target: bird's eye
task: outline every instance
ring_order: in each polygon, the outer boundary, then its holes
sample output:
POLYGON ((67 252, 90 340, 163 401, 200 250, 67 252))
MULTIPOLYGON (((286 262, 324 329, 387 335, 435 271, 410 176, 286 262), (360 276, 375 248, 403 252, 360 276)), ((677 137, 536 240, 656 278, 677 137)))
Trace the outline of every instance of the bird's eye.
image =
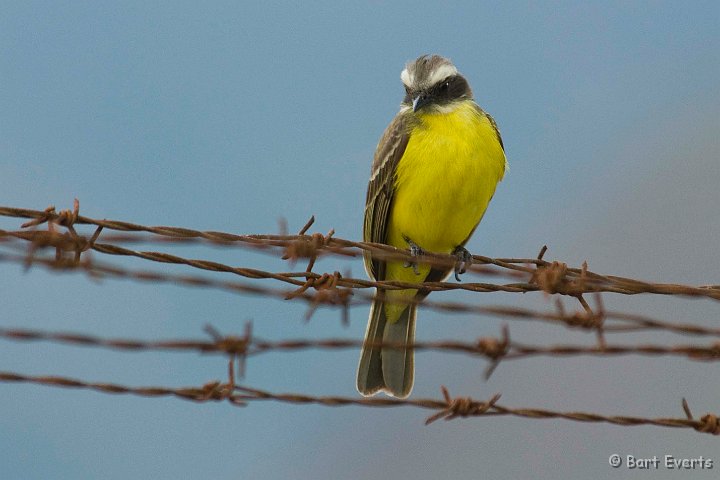
POLYGON ((411 91, 410 87, 406 86, 404 86, 406 94, 410 95, 411 91))
POLYGON ((443 82, 440 88, 442 89, 440 90, 444 92, 448 90, 450 83, 449 81, 444 81, 446 82, 443 82))

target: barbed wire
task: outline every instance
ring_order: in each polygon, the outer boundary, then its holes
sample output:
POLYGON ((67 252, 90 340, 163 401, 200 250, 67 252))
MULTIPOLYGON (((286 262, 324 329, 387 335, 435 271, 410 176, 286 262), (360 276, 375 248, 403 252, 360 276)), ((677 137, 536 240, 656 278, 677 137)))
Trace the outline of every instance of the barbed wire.
POLYGON ((685 399, 681 402, 687 418, 648 418, 632 416, 609 416, 584 412, 562 412, 531 408, 511 408, 497 404, 501 394, 496 394, 486 401, 478 401, 468 397, 451 397, 447 389, 442 387, 443 399, 354 398, 335 396, 316 396, 294 393, 275 393, 236 384, 213 381, 199 387, 187 387, 179 388, 152 386, 148 387, 135 387, 103 382, 89 382, 61 376, 33 376, 10 372, 0 371, 0 382, 29 383, 53 387, 87 389, 110 394, 128 394, 145 397, 173 397, 197 402, 226 401, 235 406, 246 406, 248 402, 268 400, 294 404, 316 404, 325 406, 399 407, 409 406, 437 411, 424 422, 429 424, 441 419, 450 420, 461 417, 500 416, 512 416, 533 419, 564 419, 578 422, 595 423, 606 423, 623 426, 651 425, 672 428, 691 428, 699 432, 720 435, 720 420, 716 414, 707 413, 699 419, 694 418, 685 399))
MULTIPOLYGON (((102 228, 128 232, 145 232, 163 236, 182 238, 200 238, 218 244, 232 242, 239 242, 263 249, 282 248, 287 260, 310 259, 309 274, 314 260, 322 253, 355 257, 366 251, 378 259, 412 261, 447 267, 453 266, 456 260, 452 255, 430 254, 414 257, 407 251, 376 243, 356 242, 334 237, 334 233, 305 235, 315 219, 310 220, 297 235, 240 235, 223 232, 194 230, 182 227, 150 226, 115 220, 99 220, 79 215, 79 202, 76 201, 74 209, 55 212, 54 206, 42 211, 0 206, 0 216, 27 218, 33 219, 23 224, 23 228, 39 226, 44 223, 66 227, 69 234, 53 235, 52 227, 42 238, 32 238, 34 234, 29 234, 27 240, 33 240, 36 245, 52 246, 64 251, 79 253, 92 249, 102 253, 132 256, 165 263, 178 263, 209 270, 229 272, 253 278, 259 273, 199 260, 186 259, 161 252, 137 252, 117 246, 95 245, 102 228), (75 224, 95 225, 99 228, 90 239, 78 235, 74 228, 75 224)), ((515 258, 497 259, 473 254, 473 263, 493 266, 512 271, 530 273, 529 282, 507 285, 481 284, 477 285, 442 282, 424 282, 421 287, 430 291, 462 289, 476 292, 495 291, 521 292, 542 291, 573 296, 595 292, 609 292, 629 295, 641 293, 672 295, 701 296, 720 300, 720 285, 706 285, 696 286, 647 282, 613 275, 602 275, 589 271, 586 266, 579 268, 570 268, 563 262, 548 262, 541 259, 547 248, 543 248, 537 258, 515 258)), ((417 288, 418 284, 402 282, 374 282, 365 279, 346 279, 339 285, 349 288, 361 288, 378 287, 386 289, 398 289, 417 288)), ((291 283, 295 280, 284 275, 263 277, 291 283)), ((0 235, 12 235, 22 239, 21 234, 3 230, 0 235)))
POLYGON ((23 341, 46 341, 58 343, 121 350, 195 351, 201 353, 215 353, 226 354, 232 359, 239 359, 242 372, 247 357, 272 352, 314 349, 333 350, 353 348, 358 349, 364 345, 399 349, 428 350, 452 352, 484 357, 492 362, 486 370, 487 379, 501 361, 521 359, 538 356, 562 357, 583 355, 592 356, 608 356, 631 355, 659 356, 663 355, 682 356, 694 361, 720 361, 720 341, 705 345, 662 345, 646 344, 624 345, 553 345, 545 346, 531 345, 511 340, 508 326, 504 326, 499 337, 482 336, 473 341, 463 341, 445 340, 407 343, 378 341, 368 342, 352 339, 290 339, 275 341, 259 339, 252 335, 251 323, 247 323, 244 335, 222 335, 209 325, 205 330, 211 335, 212 340, 181 339, 152 341, 133 339, 104 338, 80 333, 54 332, 17 328, 0 328, 0 337, 10 340, 23 341))
MULTIPOLYGON (((588 330, 594 330, 601 328, 604 333, 622 333, 657 330, 686 335, 703 336, 720 336, 720 328, 709 327, 687 323, 663 321, 642 315, 598 309, 598 312, 579 311, 567 313, 561 302, 556 302, 556 312, 550 312, 520 307, 475 305, 459 302, 425 300, 422 308, 441 312, 478 314, 494 317, 530 321, 539 321, 547 323, 588 330)), ((370 294, 354 293, 352 299, 333 295, 319 295, 287 289, 280 289, 238 282, 217 280, 199 276, 183 275, 147 270, 135 270, 96 262, 48 259, 35 256, 31 264, 54 270, 83 272, 95 280, 107 278, 129 279, 143 282, 168 283, 192 287, 211 288, 238 293, 286 299, 290 298, 303 300, 311 306, 304 317, 308 320, 319 304, 342 307, 343 311, 343 324, 350 322, 347 310, 350 306, 367 305, 374 297, 370 294)), ((12 262, 27 265, 26 255, 15 255, 0 252, 0 262, 12 262)))
MULTIPOLYGON (((601 275, 589 270, 586 262, 579 268, 568 267, 565 262, 543 260, 547 246, 534 258, 492 258, 474 254, 470 274, 507 279, 507 283, 463 282, 424 282, 372 281, 345 274, 313 272, 318 258, 329 255, 358 260, 367 254, 377 259, 424 263, 450 268, 457 260, 451 255, 429 254, 413 257, 409 252, 386 245, 346 240, 334 236, 334 232, 307 234, 315 219, 311 218, 296 235, 289 235, 283 226, 279 235, 246 235, 163 226, 150 226, 115 220, 99 220, 79 215, 79 204, 76 199, 73 209, 57 212, 53 206, 42 211, 0 206, 0 216, 29 219, 19 230, 0 230, 0 262, 37 266, 53 270, 81 272, 96 280, 110 278, 218 289, 239 293, 305 301, 308 305, 307 320, 320 305, 340 307, 344 324, 349 322, 349 307, 368 304, 374 297, 370 290, 421 289, 426 292, 447 291, 528 293, 533 292, 576 298, 581 309, 569 312, 557 296, 553 311, 503 306, 492 306, 425 299, 422 308, 446 312, 479 314, 505 319, 537 321, 595 332, 597 339, 596 345, 531 345, 511 340, 506 325, 499 337, 480 337, 473 341, 447 340, 406 344, 375 342, 372 346, 460 353, 484 358, 490 362, 485 374, 489 376, 502 361, 541 356, 610 356, 625 355, 678 356, 697 361, 720 361, 720 341, 696 344, 608 343, 604 334, 646 331, 663 331, 686 335, 720 337, 720 328, 690 323, 664 321, 642 315, 604 310, 601 293, 626 295, 649 294, 720 300, 720 285, 691 285, 648 282, 614 275, 601 275), (308 260, 304 271, 269 271, 157 251, 134 250, 125 246, 133 243, 178 244, 204 244, 245 248, 280 257, 294 266, 299 260, 308 260), (92 251, 106 258, 130 257, 152 262, 189 267, 200 274, 177 274, 164 271, 132 269, 97 260, 87 254, 92 251), (216 273, 242 277, 244 281, 216 279, 205 275, 216 273), (94 232, 80 234, 75 225, 95 226, 94 232), (259 285, 258 280, 268 280, 279 286, 259 285), (589 294, 594 297, 594 307, 584 297, 589 294)), ((169 396, 196 401, 226 401, 241 407, 252 401, 269 400, 296 404, 349 405, 380 407, 410 406, 436 410, 427 423, 443 418, 508 415, 529 418, 560 418, 584 422, 692 428, 702 432, 720 434, 719 419, 712 413, 695 420, 683 398, 684 418, 650 418, 600 415, 592 413, 510 408, 498 405, 499 393, 485 401, 452 397, 442 386, 443 400, 419 399, 352 398, 269 392, 235 384, 235 362, 243 375, 247 357, 273 352, 319 349, 360 348, 364 342, 342 338, 265 340, 253 337, 249 323, 243 336, 223 335, 208 326, 209 340, 148 340, 105 338, 93 335, 0 327, 0 337, 17 341, 44 341, 122 350, 176 350, 223 354, 228 357, 229 382, 211 382, 199 388, 132 387, 109 383, 87 382, 66 377, 25 375, 12 372, 0 372, 0 381, 30 383, 154 397, 169 396)))
MULTIPOLYGON (((227 336, 220 335, 211 327, 206 328, 213 333, 213 340, 181 339, 152 341, 126 338, 107 338, 79 333, 46 331, 18 328, 0 328, 0 337, 11 340, 24 341, 41 341, 124 350, 161 350, 196 351, 200 353, 220 353, 249 356, 276 351, 292 351, 310 349, 344 349, 361 347, 366 343, 355 339, 290 339, 274 341, 260 339, 247 333, 242 336, 231 335, 227 336)), ((510 340, 508 328, 504 327, 500 337, 481 336, 476 341, 459 341, 447 340, 406 343, 392 342, 366 342, 369 346, 403 349, 449 351, 491 358, 518 359, 537 355, 556 356, 573 356, 577 355, 612 356, 633 354, 642 355, 669 355, 684 356, 690 359, 716 361, 720 360, 720 341, 705 345, 654 345, 650 344, 593 346, 589 345, 562 345, 540 346, 526 344, 510 340)))
MULTIPOLYGON (((320 248, 329 245, 330 241, 359 248, 370 248, 376 254, 376 244, 352 242, 318 234, 310 236, 304 235, 315 220, 311 218, 296 236, 280 235, 238 235, 220 232, 208 232, 176 227, 150 227, 126 222, 90 219, 79 215, 79 201, 72 211, 66 210, 56 213, 54 207, 41 211, 0 206, 0 215, 34 219, 25 223, 23 227, 36 227, 46 221, 49 230, 0 231, 0 238, 13 238, 30 242, 31 248, 24 262, 28 267, 33 263, 35 251, 44 247, 56 248, 55 264, 51 265, 44 259, 39 261, 49 267, 64 269, 79 267, 97 278, 98 274, 149 281, 181 283, 185 285, 210 287, 285 298, 301 298, 311 303, 307 318, 319 304, 339 305, 343 307, 343 321, 348 322, 347 306, 372 300, 373 296, 367 293, 351 303, 352 289, 378 287, 386 289, 417 288, 417 284, 401 282, 379 282, 345 277, 338 272, 319 274, 310 271, 320 248), (151 232, 160 238, 201 239, 223 244, 243 242, 264 248, 283 247, 284 257, 292 260, 302 256, 311 258, 305 272, 268 272, 263 270, 229 266, 218 262, 186 258, 161 252, 138 252, 115 245, 96 243, 101 231, 104 227, 131 232, 151 232), (180 264, 211 271, 231 273, 253 279, 275 279, 299 288, 294 291, 273 290, 253 285, 212 281, 200 277, 176 276, 158 272, 132 272, 116 267, 100 266, 93 262, 80 263, 80 254, 91 249, 104 254, 132 256, 156 262, 180 264), (78 235, 74 227, 75 223, 86 223, 98 226, 91 238, 78 235), (64 260, 67 251, 73 252, 74 263, 64 260), (56 230, 57 225, 66 227, 67 232, 62 233, 56 230), (305 294, 311 289, 315 291, 312 295, 305 294)), ((425 308, 434 308, 447 311, 496 314, 519 318, 530 317, 598 331, 601 336, 604 320, 609 316, 604 312, 594 312, 582 296, 588 279, 598 277, 613 279, 622 277, 603 277, 588 271, 586 264, 580 270, 568 268, 561 262, 548 263, 543 261, 545 246, 536 259, 493 259, 477 256, 481 262, 502 267, 507 271, 485 269, 482 271, 517 276, 522 271, 531 274, 530 282, 510 284, 424 282, 421 287, 429 291, 461 289, 476 292, 523 292, 543 290, 547 293, 560 293, 578 298, 584 310, 567 315, 558 303, 558 314, 501 310, 475 308, 471 306, 446 302, 425 302, 425 308), (580 276, 572 282, 580 284, 562 293, 556 287, 574 275, 580 276)), ((634 327, 626 325, 620 329, 665 329, 679 333, 715 335, 719 331, 691 325, 667 325, 655 320, 620 314, 621 319, 635 323, 634 327)), ((713 297, 720 292, 715 286, 692 287, 684 285, 655 284, 647 293, 670 290, 677 294, 701 291, 713 297)), ((408 252, 380 245, 380 251, 387 253, 389 248, 401 259, 409 259, 408 252)), ((359 252, 343 250, 342 255, 356 256, 359 252)), ((648 284, 624 278, 623 283, 648 284)), ((2 260, 19 260, 5 255, 2 260)), ((447 260, 454 257, 433 255, 447 260)))

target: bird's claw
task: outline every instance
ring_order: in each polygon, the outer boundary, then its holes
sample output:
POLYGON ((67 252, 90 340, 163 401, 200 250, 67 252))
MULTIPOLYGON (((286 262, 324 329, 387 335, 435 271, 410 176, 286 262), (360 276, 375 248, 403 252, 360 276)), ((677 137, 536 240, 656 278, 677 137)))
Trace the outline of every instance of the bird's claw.
MULTIPOLYGON (((410 254, 412 257, 416 257, 424 255, 424 250, 419 246, 410 240, 406 238, 409 248, 410 254)), ((419 275, 418 264, 416 261, 407 261, 404 265, 404 267, 412 267, 413 271, 416 275, 419 275)))
POLYGON ((472 255, 468 250, 461 246, 458 246, 453 252, 453 254, 457 259, 454 270, 455 279, 459 282, 461 281, 460 274, 464 274, 467 270, 468 267, 472 265, 473 260, 472 255))

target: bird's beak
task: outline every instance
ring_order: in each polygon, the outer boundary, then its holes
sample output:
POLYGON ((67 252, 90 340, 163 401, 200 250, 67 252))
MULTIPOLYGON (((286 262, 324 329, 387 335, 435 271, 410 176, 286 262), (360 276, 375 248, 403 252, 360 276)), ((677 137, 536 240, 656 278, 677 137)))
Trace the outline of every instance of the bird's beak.
POLYGON ((430 102, 430 98, 428 95, 422 94, 414 98, 412 103, 413 111, 413 112, 417 112, 422 107, 430 102))

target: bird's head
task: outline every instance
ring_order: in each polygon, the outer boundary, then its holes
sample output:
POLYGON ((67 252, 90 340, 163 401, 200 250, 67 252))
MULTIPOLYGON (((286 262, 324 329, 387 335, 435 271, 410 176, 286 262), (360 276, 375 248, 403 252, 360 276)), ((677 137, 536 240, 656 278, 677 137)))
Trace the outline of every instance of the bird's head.
POLYGON ((460 74, 450 60, 438 55, 424 55, 413 61, 408 63, 401 73, 401 79, 405 87, 406 95, 402 104, 416 112, 422 109, 440 111, 446 110, 454 102, 467 99, 472 99, 472 91, 466 79, 460 74))

